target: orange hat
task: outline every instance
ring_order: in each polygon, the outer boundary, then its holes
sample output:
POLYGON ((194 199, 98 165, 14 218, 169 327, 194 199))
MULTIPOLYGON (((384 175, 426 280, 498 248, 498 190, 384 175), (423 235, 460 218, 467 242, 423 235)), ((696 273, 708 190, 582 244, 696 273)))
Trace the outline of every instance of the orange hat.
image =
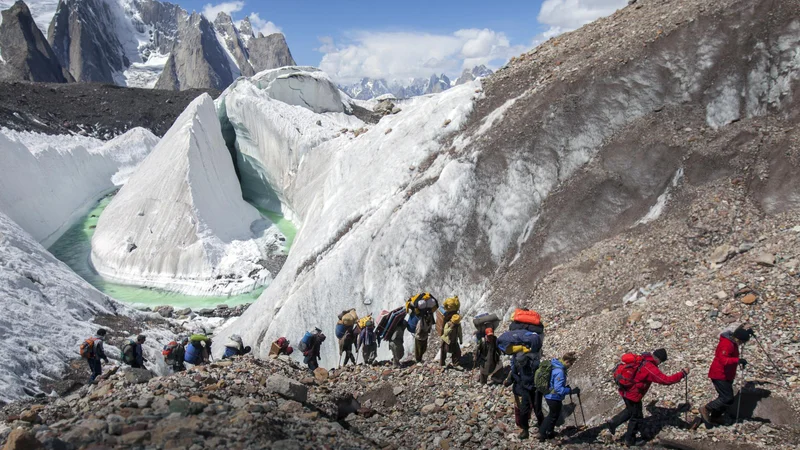
POLYGON ((486 336, 493 336, 494 334, 493 329, 491 328, 487 328, 485 332, 486 336))

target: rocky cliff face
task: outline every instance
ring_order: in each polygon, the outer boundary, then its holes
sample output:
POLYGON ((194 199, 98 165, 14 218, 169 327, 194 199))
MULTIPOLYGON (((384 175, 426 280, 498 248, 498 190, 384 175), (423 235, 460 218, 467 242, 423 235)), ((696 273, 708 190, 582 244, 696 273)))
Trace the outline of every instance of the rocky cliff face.
MULTIPOLYGON (((55 11, 50 11, 52 2, 36 2, 40 14, 33 19, 41 23, 50 14, 48 40, 59 63, 79 82, 101 82, 136 87, 154 87, 157 83, 160 89, 224 89, 239 75, 252 76, 258 71, 295 64, 282 34, 254 37, 249 19, 242 21, 245 32, 239 31, 230 16, 223 13, 216 18, 214 26, 198 13, 190 15, 178 5, 154 0, 59 0, 55 11)), ((28 47, 34 48, 39 44, 32 35, 29 40, 18 38, 8 40, 6 53, 26 53, 28 47)), ((21 80, 24 74, 8 70, 5 79, 21 80)))
POLYGON ((2 24, 0 24, 0 80, 17 80, 64 83, 70 81, 74 81, 68 71, 63 69, 52 49, 42 33, 36 25, 30 11, 24 2, 18 1, 9 9, 2 12, 2 24))
POLYGON ((241 37, 240 33, 245 34, 237 30, 230 15, 221 12, 214 21, 214 27, 222 43, 242 76, 253 76, 255 72, 250 64, 248 50, 245 42, 241 37))
POLYGON ((292 66, 296 65, 286 42, 284 35, 279 33, 275 33, 268 36, 259 35, 258 37, 250 38, 247 44, 249 52, 250 62, 255 72, 260 72, 266 70, 274 69, 286 66, 292 66))
POLYGON ((155 89, 181 90, 195 88, 223 89, 231 84, 235 78, 227 55, 217 39, 211 24, 205 17, 197 13, 193 13, 187 19, 180 21, 176 42, 168 59, 163 72, 155 85, 155 89))
POLYGON ((118 4, 101 0, 61 0, 48 32, 48 39, 58 59, 78 82, 120 82, 120 75, 130 64, 117 31, 119 13, 113 9, 120 8, 118 4))

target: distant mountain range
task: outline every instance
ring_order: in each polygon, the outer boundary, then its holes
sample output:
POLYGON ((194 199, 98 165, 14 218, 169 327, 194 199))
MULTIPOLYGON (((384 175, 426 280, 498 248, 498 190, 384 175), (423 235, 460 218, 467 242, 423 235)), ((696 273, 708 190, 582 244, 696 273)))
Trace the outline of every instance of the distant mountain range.
POLYGON ((369 100, 383 95, 390 94, 397 98, 406 98, 442 92, 454 86, 463 84, 472 81, 477 78, 490 75, 494 73, 484 65, 480 65, 471 69, 465 69, 459 78, 453 81, 444 74, 438 75, 434 74, 429 78, 413 78, 409 80, 393 80, 388 83, 385 79, 363 78, 358 82, 350 85, 340 86, 341 90, 351 97, 360 100, 369 100))
POLYGON ((3 22, 0 26, 0 80, 101 82, 134 87, 152 87, 177 90, 194 88, 222 90, 241 75, 250 76, 259 71, 296 64, 282 34, 255 35, 248 17, 237 26, 228 14, 220 13, 212 23, 202 14, 189 13, 178 5, 154 0, 58 0, 29 0, 30 8, 21 1, 12 4, 7 0, 0 0, 0 7, 10 7, 3 15, 3 22))

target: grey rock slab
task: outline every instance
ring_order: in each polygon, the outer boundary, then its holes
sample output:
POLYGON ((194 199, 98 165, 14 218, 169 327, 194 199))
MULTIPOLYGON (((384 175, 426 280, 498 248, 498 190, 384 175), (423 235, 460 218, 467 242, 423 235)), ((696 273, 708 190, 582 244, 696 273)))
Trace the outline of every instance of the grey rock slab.
POLYGON ((147 369, 131 368, 125 372, 124 377, 127 382, 134 384, 141 384, 147 382, 153 378, 153 374, 147 369))
POLYGON ((297 401, 304 404, 308 398, 308 388, 304 385, 292 379, 279 375, 272 375, 267 380, 265 386, 268 391, 278 394, 286 398, 297 401))

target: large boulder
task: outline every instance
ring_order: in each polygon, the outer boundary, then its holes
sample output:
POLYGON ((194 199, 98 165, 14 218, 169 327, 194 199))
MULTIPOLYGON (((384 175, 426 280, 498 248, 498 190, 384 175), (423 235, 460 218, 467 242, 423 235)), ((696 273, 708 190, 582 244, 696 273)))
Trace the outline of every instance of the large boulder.
POLYGON ((276 393, 288 399, 303 403, 307 402, 308 394, 308 388, 301 383, 281 375, 271 375, 266 381, 266 388, 272 392, 276 393))

